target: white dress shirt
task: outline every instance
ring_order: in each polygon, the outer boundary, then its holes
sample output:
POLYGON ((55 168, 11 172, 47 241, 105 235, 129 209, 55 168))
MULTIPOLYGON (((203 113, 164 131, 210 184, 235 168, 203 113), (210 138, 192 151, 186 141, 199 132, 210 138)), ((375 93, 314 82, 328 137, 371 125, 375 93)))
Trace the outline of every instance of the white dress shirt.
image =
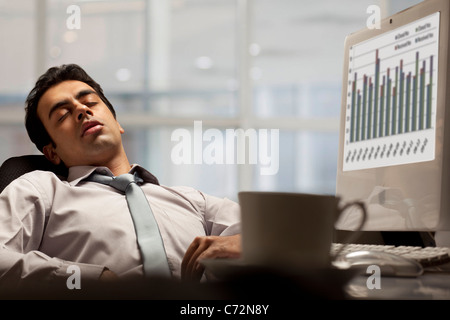
MULTIPOLYGON (((41 279, 56 280, 66 279, 71 275, 67 268, 73 264, 80 268, 81 279, 98 279, 104 268, 110 269, 122 278, 142 276, 143 271, 133 223, 124 194, 110 186, 82 180, 95 170, 112 175, 107 167, 70 167, 67 179, 62 180, 50 171, 36 171, 25 174, 8 185, 0 195, 0 284, 19 285, 21 281, 41 279)), ((189 187, 168 187, 160 185, 153 175, 138 165, 133 165, 130 174, 137 170, 145 182, 141 187, 145 193, 157 221, 164 244, 170 269, 174 278, 179 278, 181 273, 181 262, 186 250, 196 236, 215 235, 231 235, 240 233, 240 213, 238 204, 230 200, 207 195, 189 187)))

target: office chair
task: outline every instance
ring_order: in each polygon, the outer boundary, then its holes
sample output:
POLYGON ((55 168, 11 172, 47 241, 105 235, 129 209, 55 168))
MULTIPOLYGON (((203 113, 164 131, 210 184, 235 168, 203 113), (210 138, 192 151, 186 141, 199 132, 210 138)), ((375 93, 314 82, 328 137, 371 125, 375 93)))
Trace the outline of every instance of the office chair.
POLYGON ((46 159, 44 155, 24 155, 20 156, 12 157, 4 161, 0 168, 0 194, 6 186, 14 180, 24 174, 32 171, 37 170, 52 171, 57 175, 63 177, 67 177, 67 168, 63 164, 56 166, 46 159))

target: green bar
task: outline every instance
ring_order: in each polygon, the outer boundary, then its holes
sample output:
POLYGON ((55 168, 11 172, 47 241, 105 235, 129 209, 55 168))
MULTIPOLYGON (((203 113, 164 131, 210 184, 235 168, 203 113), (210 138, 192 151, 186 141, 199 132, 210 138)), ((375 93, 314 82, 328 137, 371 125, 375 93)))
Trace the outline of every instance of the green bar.
POLYGON ((360 130, 361 112, 361 95, 359 90, 358 89, 357 98, 357 111, 356 128, 356 141, 359 141, 360 139, 360 130))
POLYGON ((386 113, 385 132, 385 136, 389 136, 390 134, 390 114, 391 116, 390 104, 391 98, 390 100, 391 94, 391 85, 390 72, 390 68, 388 68, 387 71, 387 80, 386 99, 386 113))
POLYGON ((393 89, 392 108, 392 129, 391 134, 393 134, 393 135, 397 133, 397 98, 398 78, 398 67, 396 67, 395 81, 395 85, 393 89))
POLYGON ((356 92, 355 94, 356 89, 357 73, 355 73, 354 80, 352 84, 352 93, 351 112, 351 119, 350 138, 350 142, 354 142, 355 140, 355 115, 356 111, 355 100, 356 92))
POLYGON ((398 95, 399 93, 399 109, 398 128, 398 132, 399 134, 403 133, 403 113, 404 91, 404 79, 403 64, 403 60, 401 60, 400 63, 400 89, 398 95))
POLYGON ((424 82, 425 76, 425 61, 423 61, 423 66, 420 71, 420 80, 419 99, 419 130, 423 130, 424 126, 425 116, 424 112, 425 86, 424 82))
POLYGON ((430 129, 431 127, 431 87, 429 83, 427 86, 427 104, 426 121, 426 129, 430 129))
POLYGON ((369 78, 369 92, 368 103, 369 101, 368 108, 368 123, 367 138, 370 139, 371 139, 372 127, 373 127, 372 120, 372 107, 373 89, 373 85, 371 81, 371 78, 369 78))
POLYGON ((427 123, 426 127, 427 129, 431 128, 432 104, 432 89, 433 79, 432 80, 433 73, 433 57, 431 54, 430 59, 430 74, 429 83, 427 87, 427 123))
POLYGON ((352 82, 352 91, 351 96, 352 94, 351 107, 351 118, 350 137, 350 142, 353 142, 355 139, 355 117, 356 111, 355 100, 356 92, 355 94, 356 80, 356 72, 355 75, 355 81, 352 82))
POLYGON ((378 98, 379 90, 378 92, 379 84, 379 76, 380 60, 378 56, 378 49, 376 50, 375 69, 375 84, 374 91, 375 89, 374 96, 374 118, 373 133, 373 137, 376 138, 377 137, 378 121, 378 98))
POLYGON ((413 76, 413 97, 412 116, 412 131, 416 131, 417 127, 417 101, 418 79, 419 75, 418 72, 419 52, 416 52, 415 74, 415 76, 413 76))
POLYGON ((410 130, 410 120, 409 120, 411 112, 410 100, 411 84, 411 72, 408 73, 406 84, 406 92, 405 115, 405 132, 409 132, 410 130))
POLYGON ((415 76, 413 76, 413 99, 412 104, 413 102, 412 109, 411 130, 412 131, 416 131, 417 115, 417 106, 416 108, 417 100, 417 80, 415 76))
POLYGON ((383 83, 380 87, 380 118, 379 133, 379 137, 383 137, 384 132, 383 134, 384 115, 384 96, 385 80, 385 76, 383 76, 383 83))
POLYGON ((361 128, 361 140, 365 140, 366 138, 365 129, 366 131, 366 106, 367 82, 367 77, 368 76, 364 75, 363 86, 363 90, 362 109, 361 128))

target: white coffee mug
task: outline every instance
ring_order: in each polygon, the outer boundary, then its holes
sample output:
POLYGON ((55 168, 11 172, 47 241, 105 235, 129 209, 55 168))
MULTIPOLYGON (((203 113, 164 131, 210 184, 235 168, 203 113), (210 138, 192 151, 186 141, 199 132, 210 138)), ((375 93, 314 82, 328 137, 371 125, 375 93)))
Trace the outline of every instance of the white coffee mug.
POLYGON ((329 195, 298 193, 270 192, 246 191, 238 193, 239 202, 241 207, 242 229, 242 253, 243 259, 247 264, 277 266, 288 266, 304 268, 329 268, 331 264, 330 249, 333 240, 334 226, 341 213, 349 207, 355 205, 360 207, 362 212, 361 224, 358 229, 361 230, 367 217, 366 209, 364 203, 355 201, 341 206, 339 196, 329 195))

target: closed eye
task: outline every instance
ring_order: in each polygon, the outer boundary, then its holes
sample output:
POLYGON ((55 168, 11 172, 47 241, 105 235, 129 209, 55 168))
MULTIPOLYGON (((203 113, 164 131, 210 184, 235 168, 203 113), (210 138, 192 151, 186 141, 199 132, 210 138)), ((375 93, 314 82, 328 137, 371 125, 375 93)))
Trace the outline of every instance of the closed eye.
POLYGON ((58 122, 62 122, 70 113, 69 111, 65 111, 62 115, 62 116, 59 117, 58 122))
POLYGON ((86 106, 91 107, 92 107, 98 104, 98 102, 92 101, 94 102, 89 102, 85 103, 86 106))

